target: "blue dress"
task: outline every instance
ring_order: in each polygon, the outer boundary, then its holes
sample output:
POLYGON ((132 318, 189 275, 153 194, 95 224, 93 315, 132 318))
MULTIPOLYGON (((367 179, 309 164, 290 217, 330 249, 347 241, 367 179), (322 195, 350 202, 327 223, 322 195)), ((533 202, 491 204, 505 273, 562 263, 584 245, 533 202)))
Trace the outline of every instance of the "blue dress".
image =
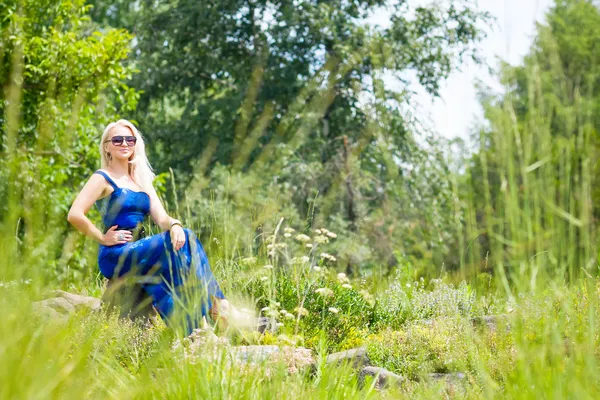
MULTIPOLYGON (((212 305, 212 298, 225 299, 224 295, 214 277, 201 242, 190 229, 184 229, 186 240, 185 245, 177 251, 173 249, 169 232, 163 232, 131 242, 109 246, 100 245, 98 262, 101 273, 108 278, 134 275, 141 284, 145 292, 151 296, 153 305, 168 325, 182 324, 188 333, 199 327, 202 317, 206 316, 212 305)), ((109 197, 99 200, 105 229, 105 233, 111 226, 118 225, 118 230, 133 230, 141 225, 150 210, 150 199, 147 193, 119 187, 107 174, 100 170, 95 172, 104 177, 114 190, 109 197)))

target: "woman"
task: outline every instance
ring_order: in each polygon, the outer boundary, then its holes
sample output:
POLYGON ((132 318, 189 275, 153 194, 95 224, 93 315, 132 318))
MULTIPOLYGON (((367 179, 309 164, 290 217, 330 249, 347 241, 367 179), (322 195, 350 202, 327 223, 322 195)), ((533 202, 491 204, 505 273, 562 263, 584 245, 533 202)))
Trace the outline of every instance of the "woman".
POLYGON ((183 323, 188 333, 199 326, 202 319, 209 312, 213 319, 220 318, 224 323, 230 307, 212 273, 206 255, 200 242, 191 230, 184 229, 180 221, 168 216, 152 184, 154 175, 146 156, 143 138, 137 129, 128 120, 120 120, 108 125, 103 132, 100 147, 102 169, 93 174, 76 198, 68 214, 68 221, 80 231, 100 244, 98 261, 101 273, 108 278, 133 275, 141 278, 144 291, 151 296, 153 305, 168 325, 183 323), (100 231, 85 215, 100 198, 105 231, 100 231), (164 232, 143 238, 142 221, 148 213, 164 232))

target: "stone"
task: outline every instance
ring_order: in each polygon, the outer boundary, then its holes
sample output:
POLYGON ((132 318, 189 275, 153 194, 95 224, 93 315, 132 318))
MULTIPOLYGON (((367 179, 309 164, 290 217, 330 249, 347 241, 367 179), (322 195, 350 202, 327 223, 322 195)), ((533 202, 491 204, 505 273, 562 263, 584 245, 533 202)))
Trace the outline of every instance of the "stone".
POLYGON ((361 387, 365 384, 365 378, 368 376, 374 377, 376 389, 381 389, 389 385, 398 385, 407 380, 404 376, 396 374, 390 371, 380 367, 370 366, 366 366, 361 369, 359 373, 358 380, 361 387))
POLYGON ((248 362, 260 363, 265 361, 271 357, 274 353, 278 353, 280 350, 278 346, 270 345, 251 345, 247 346, 237 346, 232 348, 232 351, 239 361, 248 362))
POLYGON ((53 318, 58 318, 65 317, 77 311, 84 309, 88 309, 92 311, 96 311, 100 310, 102 303, 100 299, 88 296, 79 295, 59 290, 55 290, 50 293, 51 297, 33 303, 34 309, 43 315, 53 318))
POLYGON ((326 360, 326 364, 334 364, 338 365, 342 364, 347 363, 351 364, 353 368, 358 369, 366 366, 370 366, 371 362, 368 357, 367 352, 365 347, 357 348, 328 355, 326 360))

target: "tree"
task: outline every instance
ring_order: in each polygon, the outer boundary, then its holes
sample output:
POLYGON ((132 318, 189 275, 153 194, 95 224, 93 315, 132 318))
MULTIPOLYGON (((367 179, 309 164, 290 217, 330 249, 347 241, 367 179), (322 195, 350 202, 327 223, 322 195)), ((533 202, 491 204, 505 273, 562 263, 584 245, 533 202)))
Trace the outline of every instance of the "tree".
POLYGON ((0 23, 0 83, 3 89, 0 105, 0 199, 0 218, 7 254, 16 255, 16 246, 24 257, 20 260, 5 260, 11 267, 2 271, 14 270, 14 266, 24 264, 33 268, 42 262, 44 271, 52 271, 52 264, 63 267, 57 274, 65 273, 68 264, 76 270, 83 268, 84 258, 69 259, 74 254, 68 248, 75 245, 75 237, 69 237, 61 254, 53 254, 49 260, 34 256, 28 260, 28 250, 40 246, 40 242, 58 245, 64 241, 68 230, 65 216, 77 189, 99 165, 98 143, 102 126, 117 116, 117 108, 124 112, 135 108, 138 93, 124 82, 132 77, 133 68, 122 63, 128 55, 131 36, 123 30, 112 29, 101 32, 94 30, 83 0, 3 1, 0 13, 4 17, 0 23), (21 232, 15 240, 14 231, 21 232))

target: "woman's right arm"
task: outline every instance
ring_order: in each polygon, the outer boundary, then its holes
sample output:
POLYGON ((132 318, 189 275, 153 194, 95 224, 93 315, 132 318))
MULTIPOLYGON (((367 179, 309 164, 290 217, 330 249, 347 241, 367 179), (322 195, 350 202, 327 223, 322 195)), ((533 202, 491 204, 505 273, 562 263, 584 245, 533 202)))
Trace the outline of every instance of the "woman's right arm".
POLYGON ((122 230, 116 230, 117 226, 113 226, 104 234, 85 216, 96 201, 101 198, 106 188, 105 178, 98 174, 93 174, 83 188, 74 201, 69 211, 67 220, 82 233, 103 245, 108 246, 125 243, 133 239, 130 231, 122 230), (119 233, 124 233, 125 240, 118 240, 117 238, 119 233))

